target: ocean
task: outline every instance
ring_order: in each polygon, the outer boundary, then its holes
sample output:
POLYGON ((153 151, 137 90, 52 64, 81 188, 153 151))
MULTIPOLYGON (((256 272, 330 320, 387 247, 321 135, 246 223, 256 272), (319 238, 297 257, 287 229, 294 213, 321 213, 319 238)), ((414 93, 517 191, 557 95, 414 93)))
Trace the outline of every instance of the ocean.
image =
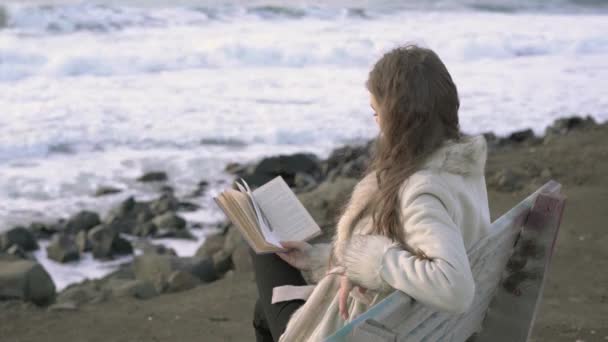
MULTIPOLYGON (((158 189, 135 181, 144 171, 165 170, 178 196, 191 192, 202 179, 211 182, 210 192, 194 200, 203 207, 188 218, 208 226, 224 218, 210 198, 226 186, 219 181, 230 179, 222 170, 228 162, 243 162, 281 153, 311 152, 325 158, 339 144, 364 142, 378 134, 364 83, 373 63, 392 47, 411 42, 434 49, 447 66, 457 86, 461 102, 460 118, 463 131, 473 134, 491 131, 501 135, 530 127, 539 135, 556 118, 571 115, 590 115, 599 121, 608 120, 608 0, 506 1, 302 1, 285 3, 265 1, 30 1, 0 2, 0 231, 19 223, 63 217, 87 208, 101 213, 131 194, 140 199, 154 198, 158 189), (125 190, 117 195, 99 197, 91 196, 99 186, 112 186, 125 190)), ((82 278, 100 276, 113 267, 85 259, 78 268, 54 264, 40 250, 36 255, 50 268, 60 288, 82 278)), ((168 241, 183 255, 192 254, 199 242, 168 241)))

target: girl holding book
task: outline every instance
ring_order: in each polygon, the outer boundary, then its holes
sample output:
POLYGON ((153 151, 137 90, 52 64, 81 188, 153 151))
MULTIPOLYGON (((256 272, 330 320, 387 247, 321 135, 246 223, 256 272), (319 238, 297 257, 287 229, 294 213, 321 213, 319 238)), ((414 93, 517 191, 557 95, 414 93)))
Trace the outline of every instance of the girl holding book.
POLYGON ((472 304, 475 288, 467 253, 469 247, 489 232, 490 220, 484 173, 487 151, 484 136, 465 136, 460 131, 458 114, 459 104, 457 89, 446 67, 432 50, 414 45, 399 46, 385 54, 373 66, 366 83, 379 132, 368 167, 341 211, 331 243, 281 242, 288 252, 263 255, 251 253, 260 297, 256 304, 253 323, 258 341, 319 341, 330 335, 395 290, 400 290, 416 300, 435 309, 456 314, 466 312, 472 304))

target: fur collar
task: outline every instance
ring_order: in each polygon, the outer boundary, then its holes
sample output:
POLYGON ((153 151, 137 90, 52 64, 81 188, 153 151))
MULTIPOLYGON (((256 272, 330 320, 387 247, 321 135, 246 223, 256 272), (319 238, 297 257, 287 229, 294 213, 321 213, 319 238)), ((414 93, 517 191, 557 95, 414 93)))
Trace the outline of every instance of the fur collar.
MULTIPOLYGON (((465 175, 483 175, 487 156, 487 146, 486 141, 483 135, 464 137, 461 141, 456 143, 449 141, 432 154, 427 161, 423 164, 422 169, 430 169, 450 173, 465 175)), ((367 175, 358 182, 354 188, 344 213, 340 218, 337 224, 335 233, 332 239, 333 247, 333 258, 341 264, 344 247, 351 235, 354 222, 357 216, 365 207, 373 192, 377 190, 376 172, 372 172, 367 175)), ((336 261, 332 264, 336 265, 336 261)))

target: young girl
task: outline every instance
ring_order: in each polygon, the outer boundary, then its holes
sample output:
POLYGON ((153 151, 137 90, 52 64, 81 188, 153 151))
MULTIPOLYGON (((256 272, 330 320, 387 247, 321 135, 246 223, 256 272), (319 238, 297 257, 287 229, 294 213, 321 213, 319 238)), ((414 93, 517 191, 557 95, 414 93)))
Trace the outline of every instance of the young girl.
POLYGON ((333 333, 395 290, 402 291, 416 300, 437 310, 458 314, 468 310, 474 297, 475 287, 466 251, 475 242, 488 233, 490 222, 484 171, 487 151, 484 136, 467 137, 460 133, 458 116, 459 100, 456 87, 444 64, 432 50, 412 45, 394 48, 375 63, 366 83, 379 132, 371 162, 343 209, 331 243, 311 245, 305 242, 286 241, 281 243, 290 251, 268 255, 252 255, 260 297, 256 305, 253 323, 258 341, 319 341, 333 333))

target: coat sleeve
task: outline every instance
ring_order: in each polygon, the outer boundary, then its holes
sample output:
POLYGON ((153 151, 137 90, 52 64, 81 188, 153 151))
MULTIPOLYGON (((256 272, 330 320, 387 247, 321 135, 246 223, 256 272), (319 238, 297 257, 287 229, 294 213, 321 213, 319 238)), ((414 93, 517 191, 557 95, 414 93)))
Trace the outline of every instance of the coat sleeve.
POLYGON ((389 286, 402 291, 416 300, 439 310, 456 314, 466 312, 472 304, 475 290, 475 286, 468 258, 460 229, 455 223, 444 204, 452 199, 448 193, 440 191, 418 193, 401 204, 401 210, 403 214, 403 222, 408 246, 425 254, 422 258, 404 249, 388 238, 380 235, 354 235, 350 240, 344 253, 344 263, 346 274, 353 283, 373 290, 382 290, 389 286))
POLYGON ((300 271, 309 284, 317 284, 320 280, 325 274, 328 269, 329 258, 331 251, 331 243, 318 243, 312 245, 312 248, 308 252, 308 256, 310 264, 310 269, 300 271))

